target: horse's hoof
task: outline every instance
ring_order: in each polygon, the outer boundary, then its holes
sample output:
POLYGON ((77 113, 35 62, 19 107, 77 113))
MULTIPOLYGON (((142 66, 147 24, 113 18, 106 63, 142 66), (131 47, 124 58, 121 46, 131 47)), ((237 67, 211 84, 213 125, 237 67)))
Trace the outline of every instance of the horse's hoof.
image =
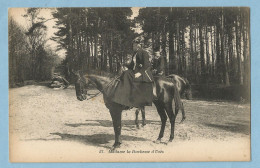
POLYGON ((136 128, 139 129, 140 129, 139 125, 136 125, 136 128))
POLYGON ((161 144, 166 145, 168 145, 168 142, 161 142, 161 144))
POLYGON ((77 98, 79 101, 83 101, 83 98, 81 96, 77 96, 77 98))
POLYGON ((182 118, 182 119, 180 123, 181 125, 183 123, 186 118, 185 116, 183 117, 182 118))
POLYGON ((161 143, 161 139, 157 139, 156 141, 153 141, 154 143, 159 144, 161 143))
POLYGON ((117 143, 116 143, 112 146, 111 150, 116 150, 114 149, 120 148, 121 143, 119 142, 117 143))
POLYGON ((142 123, 143 128, 146 124, 147 123, 142 123))
POLYGON ((86 98, 86 95, 84 95, 82 96, 83 100, 86 100, 87 96, 86 98))
POLYGON ((173 138, 170 138, 167 144, 172 142, 173 140, 173 138))

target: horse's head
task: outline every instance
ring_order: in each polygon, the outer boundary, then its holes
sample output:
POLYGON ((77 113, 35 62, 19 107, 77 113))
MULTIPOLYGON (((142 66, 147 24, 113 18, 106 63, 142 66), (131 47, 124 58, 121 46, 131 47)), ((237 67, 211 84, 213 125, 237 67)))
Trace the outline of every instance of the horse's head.
POLYGON ((86 78, 82 75, 80 71, 73 71, 73 73, 72 73, 74 77, 75 81, 75 87, 77 99, 81 101, 85 100, 87 98, 86 94, 87 96, 87 88, 86 90, 87 85, 86 78))

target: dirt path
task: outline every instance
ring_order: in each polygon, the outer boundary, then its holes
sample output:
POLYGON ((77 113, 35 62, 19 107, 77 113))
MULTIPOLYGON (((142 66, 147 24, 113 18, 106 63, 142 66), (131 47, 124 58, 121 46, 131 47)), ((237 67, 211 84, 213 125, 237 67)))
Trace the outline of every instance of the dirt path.
MULTIPOLYGON (((179 124, 181 117, 181 113, 178 114, 174 141, 169 145, 152 143, 157 138, 160 128, 160 120, 154 106, 146 108, 146 112, 147 125, 138 129, 134 125, 135 109, 124 112, 122 116, 122 137, 123 143, 119 151, 127 153, 127 150, 131 151, 131 155, 123 154, 109 153, 109 148, 113 145, 114 136, 112 124, 110 115, 103 102, 102 95, 88 101, 79 102, 76 98, 74 88, 69 88, 65 90, 52 89, 42 86, 29 85, 20 88, 10 89, 10 110, 9 115, 10 129, 10 155, 11 161, 52 161, 50 162, 64 161, 68 162, 75 161, 117 161, 121 160, 128 161, 166 161, 170 161, 235 160, 250 160, 250 106, 227 102, 217 102, 192 100, 190 101, 184 100, 184 104, 187 118, 183 124, 179 124), (141 155, 142 151, 150 152, 150 155, 145 154, 141 155)), ((170 124, 167 122, 163 141, 168 141, 170 129, 170 124)), ((97 92, 93 89, 92 93, 97 92)))

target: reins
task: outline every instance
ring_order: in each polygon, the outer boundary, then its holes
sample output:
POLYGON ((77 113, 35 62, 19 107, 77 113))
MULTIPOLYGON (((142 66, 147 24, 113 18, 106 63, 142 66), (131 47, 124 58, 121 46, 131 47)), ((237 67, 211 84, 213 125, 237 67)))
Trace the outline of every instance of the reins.
MULTIPOLYGON (((119 76, 113 79, 106 85, 105 86, 102 90, 98 91, 98 93, 97 93, 93 96, 89 98, 85 99, 88 100, 89 100, 99 95, 99 94, 104 92, 104 88, 105 89, 112 84, 114 80, 118 80, 119 78, 119 76)), ((90 82, 96 84, 94 82, 90 80, 90 82)))
POLYGON ((89 100, 97 96, 102 92, 100 90, 99 92, 95 94, 95 95, 91 97, 86 99, 87 100, 89 100))

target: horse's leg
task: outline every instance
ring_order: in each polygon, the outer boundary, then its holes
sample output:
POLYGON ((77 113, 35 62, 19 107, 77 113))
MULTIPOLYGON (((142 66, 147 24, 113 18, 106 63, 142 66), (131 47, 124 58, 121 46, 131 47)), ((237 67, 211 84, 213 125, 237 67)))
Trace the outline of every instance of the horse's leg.
POLYGON ((171 132, 169 140, 169 143, 170 141, 171 143, 174 138, 175 123, 176 117, 178 113, 180 107, 183 111, 182 111, 183 113, 181 114, 184 114, 183 117, 182 122, 185 118, 185 114, 184 110, 182 101, 181 101, 179 92, 175 86, 174 88, 174 94, 173 96, 175 104, 175 111, 173 114, 172 104, 172 100, 167 102, 166 104, 165 102, 165 109, 170 120, 171 126, 171 132))
POLYGON ((135 123, 137 128, 139 128, 138 116, 139 112, 139 110, 141 109, 137 108, 135 114, 136 114, 135 123))
POLYGON ((117 148, 120 147, 121 142, 120 138, 121 132, 121 120, 122 110, 116 110, 112 109, 114 110, 110 110, 110 113, 112 118, 114 130, 115 136, 115 142, 113 146, 113 148, 117 148))
POLYGON ((175 113, 173 113, 172 104, 173 103, 169 102, 165 104, 165 109, 168 116, 170 120, 171 127, 171 131, 170 135, 169 142, 173 142, 172 141, 174 138, 175 120, 179 109, 178 105, 177 108, 175 105, 175 113))
POLYGON ((154 142, 156 143, 160 143, 161 141, 162 136, 163 138, 166 123, 167 119, 167 115, 166 114, 162 103, 154 102, 155 105, 158 113, 160 117, 161 121, 161 127, 159 135, 156 141, 154 142))
POLYGON ((182 123, 186 118, 185 112, 184 109, 183 102, 181 100, 180 94, 176 87, 174 87, 174 94, 173 96, 175 104, 175 115, 176 117, 179 109, 180 108, 182 112, 182 119, 180 123, 182 123), (177 109, 177 114, 176 112, 177 109))
POLYGON ((141 108, 142 116, 142 126, 145 126, 146 124, 145 120, 146 122, 145 115, 145 107, 143 107, 141 108))
POLYGON ((181 104, 180 108, 182 112, 182 119, 180 123, 182 123, 186 118, 185 112, 184 109, 183 102, 181 102, 181 104))
POLYGON ((142 126, 145 126, 146 125, 145 120, 145 107, 141 107, 141 108, 136 109, 135 115, 136 113, 135 123, 137 128, 139 128, 139 123, 138 119, 139 111, 141 111, 142 115, 142 126))

